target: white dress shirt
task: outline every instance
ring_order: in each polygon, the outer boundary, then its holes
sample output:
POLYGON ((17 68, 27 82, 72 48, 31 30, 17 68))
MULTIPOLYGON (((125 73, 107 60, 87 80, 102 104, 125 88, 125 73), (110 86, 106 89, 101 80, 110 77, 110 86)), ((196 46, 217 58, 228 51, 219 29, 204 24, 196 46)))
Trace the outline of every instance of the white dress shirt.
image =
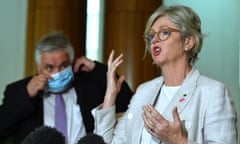
MULTIPOLYGON (((84 124, 82 118, 80 107, 77 103, 77 96, 74 88, 71 88, 69 91, 63 94, 62 95, 65 102, 67 117, 67 122, 68 140, 68 144, 76 144, 78 140, 82 137, 86 135, 86 132, 84 124)), ((52 94, 49 96, 44 98, 44 102, 43 100, 44 106, 44 125, 51 126, 49 127, 54 127, 54 123, 55 109, 54 111, 55 105, 55 96, 56 95, 52 94)))

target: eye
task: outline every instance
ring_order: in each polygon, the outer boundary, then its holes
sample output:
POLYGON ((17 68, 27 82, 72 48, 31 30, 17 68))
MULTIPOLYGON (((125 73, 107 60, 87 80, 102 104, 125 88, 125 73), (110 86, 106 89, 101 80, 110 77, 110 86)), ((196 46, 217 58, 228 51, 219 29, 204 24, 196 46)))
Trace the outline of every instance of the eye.
POLYGON ((163 30, 159 33, 163 36, 168 36, 169 34, 169 30, 163 30))
POLYGON ((66 68, 67 66, 66 65, 62 65, 60 68, 60 70, 62 70, 66 68))
POLYGON ((49 72, 52 72, 53 70, 53 66, 49 65, 48 66, 47 65, 45 69, 49 72))
POLYGON ((70 64, 71 63, 63 62, 65 63, 61 64, 59 68, 60 70, 61 71, 68 67, 70 64))
POLYGON ((166 29, 164 29, 159 32, 159 36, 160 40, 166 40, 170 34, 170 31, 166 29))

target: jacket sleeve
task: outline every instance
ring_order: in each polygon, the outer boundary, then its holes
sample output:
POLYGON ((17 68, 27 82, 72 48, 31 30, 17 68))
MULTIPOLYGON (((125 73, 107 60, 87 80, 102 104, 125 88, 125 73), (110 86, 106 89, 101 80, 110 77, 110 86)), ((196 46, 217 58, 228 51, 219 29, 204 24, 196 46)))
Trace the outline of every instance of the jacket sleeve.
POLYGON ((212 99, 210 100, 211 102, 208 109, 207 108, 205 119, 205 127, 204 131, 205 143, 220 143, 237 144, 237 121, 236 112, 234 108, 234 105, 232 100, 228 89, 225 85, 222 85, 213 90, 214 92, 212 99))

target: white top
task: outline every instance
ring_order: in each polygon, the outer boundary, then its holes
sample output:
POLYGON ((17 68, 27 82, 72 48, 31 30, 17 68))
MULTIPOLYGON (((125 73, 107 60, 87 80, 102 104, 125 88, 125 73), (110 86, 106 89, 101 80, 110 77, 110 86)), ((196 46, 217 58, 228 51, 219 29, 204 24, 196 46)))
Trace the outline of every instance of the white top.
MULTIPOLYGON (((62 95, 65 102, 67 117, 67 122, 68 140, 68 144, 76 144, 78 140, 82 137, 86 135, 86 132, 84 124, 82 118, 80 107, 77 103, 77 96, 74 88, 71 88, 69 91, 63 94, 62 95)), ((44 125, 51 126, 49 127, 54 127, 55 123, 54 125, 55 109, 54 111, 55 105, 55 95, 53 94, 49 95, 51 96, 45 97, 43 102, 44 104, 44 125)))
MULTIPOLYGON (((172 99, 178 90, 179 90, 180 86, 176 86, 172 87, 171 86, 167 86, 164 84, 161 89, 160 96, 158 98, 160 99, 158 99, 156 104, 155 107, 160 113, 161 114, 163 113, 165 109, 172 99)), ((142 133, 141 144, 159 144, 159 140, 156 138, 151 136, 144 127, 142 133)))

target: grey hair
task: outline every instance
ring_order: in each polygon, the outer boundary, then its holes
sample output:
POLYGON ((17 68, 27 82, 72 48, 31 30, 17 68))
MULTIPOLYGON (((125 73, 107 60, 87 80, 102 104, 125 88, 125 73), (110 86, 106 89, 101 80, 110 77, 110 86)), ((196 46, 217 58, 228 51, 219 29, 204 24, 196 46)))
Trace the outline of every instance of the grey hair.
POLYGON ((68 55, 71 62, 73 62, 74 56, 74 50, 72 45, 69 39, 67 37, 66 38, 62 32, 54 32, 47 35, 46 35, 37 42, 35 49, 35 60, 37 64, 38 68, 40 66, 41 60, 41 54, 45 52, 50 52, 54 51, 61 50, 65 51, 68 55))
MULTIPOLYGON (((203 40, 203 35, 201 32, 201 21, 199 17, 190 7, 184 6, 168 6, 170 7, 163 6, 159 6, 153 13, 149 18, 146 24, 144 35, 146 35, 150 30, 155 21, 160 17, 165 16, 173 23, 175 24, 177 28, 181 31, 181 37, 183 42, 186 37, 193 36, 195 39, 195 44, 191 50, 187 51, 189 63, 194 64, 198 57, 198 53, 201 51, 203 40)), ((145 38, 145 52, 149 51, 151 52, 149 43, 145 38)))

